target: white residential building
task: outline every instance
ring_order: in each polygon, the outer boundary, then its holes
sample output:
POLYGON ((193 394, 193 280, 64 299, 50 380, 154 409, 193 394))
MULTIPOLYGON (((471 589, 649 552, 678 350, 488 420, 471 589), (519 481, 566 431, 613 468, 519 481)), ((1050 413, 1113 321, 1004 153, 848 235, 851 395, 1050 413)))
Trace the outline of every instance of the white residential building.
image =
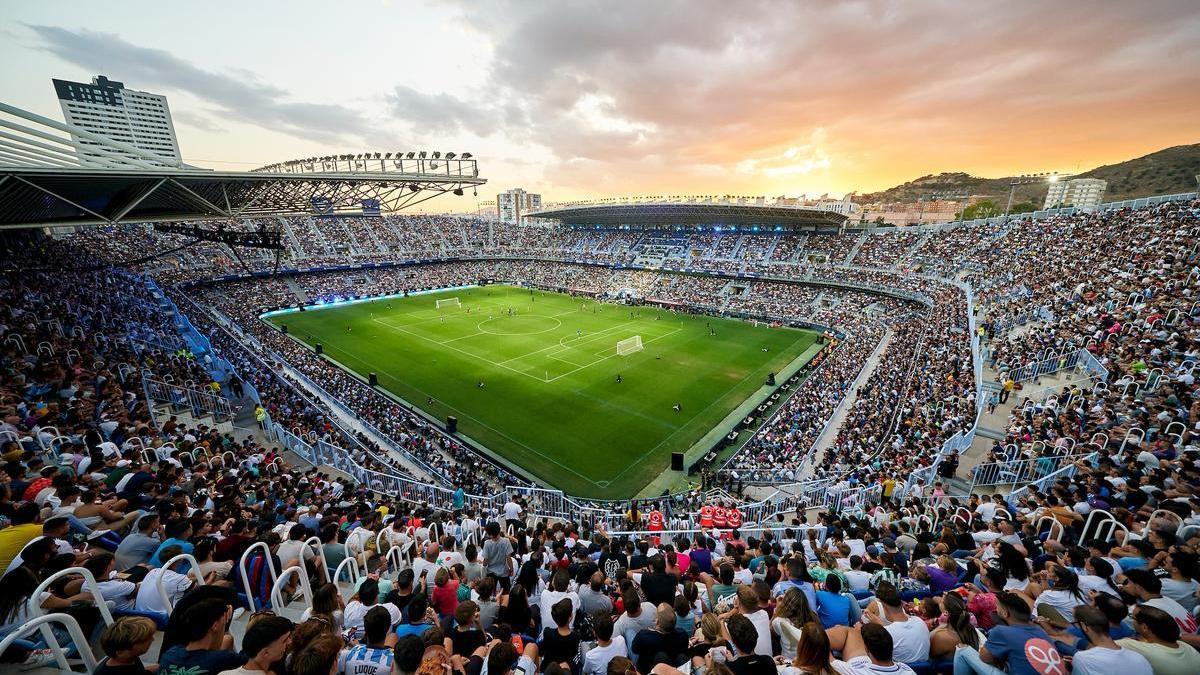
MULTIPOLYGON (((106 76, 95 76, 90 84, 52 79, 66 122, 96 134, 131 145, 162 157, 164 165, 177 166, 181 163, 181 156, 167 101, 165 96, 125 88, 123 83, 109 80, 106 76)), ((85 164, 94 163, 98 155, 83 149, 80 160, 85 164)), ((93 141, 75 138, 82 146, 95 145, 93 141)))
POLYGON ((523 214, 541 209, 542 203, 541 195, 527 192, 519 188, 514 188, 497 195, 496 202, 496 212, 499 220, 508 223, 520 224, 523 218, 523 214))
POLYGON ((1104 179, 1074 179, 1066 181, 1061 180, 1049 183, 1047 196, 1043 209, 1049 209, 1066 207, 1085 208, 1096 208, 1102 203, 1107 184, 1104 179))

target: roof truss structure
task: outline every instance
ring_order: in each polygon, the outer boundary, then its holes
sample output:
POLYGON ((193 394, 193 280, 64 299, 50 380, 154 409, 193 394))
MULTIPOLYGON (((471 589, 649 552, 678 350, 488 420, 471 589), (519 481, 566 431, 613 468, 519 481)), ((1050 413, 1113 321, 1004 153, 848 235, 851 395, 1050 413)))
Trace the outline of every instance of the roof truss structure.
POLYGON ((239 218, 255 216, 360 213, 366 200, 376 200, 384 213, 398 211, 451 191, 457 193, 484 184, 474 159, 442 160, 440 164, 410 163, 406 170, 391 170, 383 163, 373 168, 304 171, 293 166, 284 171, 223 172, 206 170, 167 160, 148 151, 0 103, 0 228, 20 228, 53 225, 82 225, 239 218), (87 156, 81 153, 85 140, 87 156))

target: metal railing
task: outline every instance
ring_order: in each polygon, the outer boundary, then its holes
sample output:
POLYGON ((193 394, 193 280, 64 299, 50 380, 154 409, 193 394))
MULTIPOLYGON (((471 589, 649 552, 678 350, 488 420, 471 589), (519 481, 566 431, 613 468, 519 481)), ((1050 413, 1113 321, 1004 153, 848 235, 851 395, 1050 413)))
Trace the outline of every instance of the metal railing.
POLYGON ((190 410, 192 415, 197 417, 207 415, 214 416, 219 421, 233 420, 235 411, 232 402, 217 394, 166 382, 148 377, 143 377, 144 393, 150 401, 168 404, 174 408, 185 408, 190 410))
MULTIPOLYGON (((1043 492, 1046 487, 1063 477, 1073 477, 1078 471, 1077 463, 1071 463, 1063 466, 1057 470, 1010 492, 1009 497, 1010 502, 1024 496, 1031 489, 1043 492)), ((1093 452, 1080 459, 1085 462, 1094 466, 1099 453, 1093 452)))
POLYGON ((1010 486, 1014 489, 1020 485, 1036 481, 1088 456, 1092 453, 1064 454, 1055 454, 1033 458, 984 463, 971 469, 971 486, 968 493, 976 487, 988 486, 999 487, 1010 486))

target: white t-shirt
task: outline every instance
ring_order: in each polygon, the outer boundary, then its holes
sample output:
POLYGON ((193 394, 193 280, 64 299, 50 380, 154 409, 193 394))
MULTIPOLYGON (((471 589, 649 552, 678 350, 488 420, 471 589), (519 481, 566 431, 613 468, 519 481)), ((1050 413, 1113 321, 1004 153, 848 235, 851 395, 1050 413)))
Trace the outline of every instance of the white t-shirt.
POLYGON ((1073 675, 1110 675, 1116 673, 1123 675, 1153 675, 1152 667, 1145 657, 1131 650, 1125 649, 1111 649, 1099 647, 1093 647, 1079 651, 1073 657, 1073 675))
POLYGON ((770 617, 765 610, 761 609, 753 613, 745 616, 749 619, 756 629, 758 637, 755 649, 755 654, 770 657, 772 653, 770 617))
POLYGON ((280 543, 277 553, 279 560, 286 565, 290 560, 297 559, 310 560, 316 557, 316 554, 311 547, 306 545, 303 541, 291 540, 287 540, 280 543))
POLYGON ((867 655, 853 658, 849 661, 833 660, 831 666, 842 675, 913 675, 914 671, 905 663, 901 662, 896 658, 891 666, 880 666, 873 663, 867 655))
POLYGON ((1116 597, 1120 597, 1118 592, 1112 588, 1106 579, 1095 575, 1085 574, 1078 575, 1079 589, 1087 596, 1088 591, 1095 591, 1109 594, 1116 597))
POLYGON ((620 635, 614 635, 610 644, 606 647, 598 646, 587 651, 585 657, 582 671, 583 675, 606 675, 608 663, 615 657, 627 655, 628 651, 624 637, 620 635))
POLYGON ((134 595, 138 585, 126 580, 110 579, 97 582, 101 595, 105 601, 112 601, 116 605, 111 608, 120 611, 134 610, 135 606, 135 599, 134 595))
POLYGON ((368 606, 356 599, 347 603, 343 612, 343 629, 348 630, 356 627, 361 633, 364 628, 364 619, 367 612, 375 606, 382 606, 388 610, 391 617, 391 625, 394 627, 400 623, 402 616, 400 610, 390 603, 378 603, 374 605, 368 606))
POLYGON ((161 576, 163 588, 173 606, 192 585, 193 581, 190 577, 164 568, 157 568, 149 571, 139 586, 135 605, 138 611, 153 611, 165 613, 170 613, 171 608, 163 606, 162 600, 158 590, 158 581, 161 576))
POLYGON ((997 507, 996 503, 990 502, 982 502, 976 507, 975 512, 985 522, 991 522, 994 518, 996 513, 997 507))
POLYGON ((861 539, 845 539, 844 542, 850 549, 850 555, 866 556, 866 549, 865 542, 861 539))
POLYGON ((505 503, 503 507, 504 516, 506 520, 518 520, 521 515, 521 507, 516 502, 510 501, 505 503))
POLYGON ((413 560, 412 568, 414 575, 414 583, 419 585, 422 572, 427 572, 426 581, 426 586, 430 594, 435 584, 435 579, 439 566, 437 563, 428 561, 423 558, 417 558, 413 560))
POLYGON ((1195 634, 1197 631, 1197 622, 1178 602, 1166 597, 1161 597, 1152 599, 1141 604, 1157 608, 1171 615, 1175 620, 1180 629, 1183 634, 1195 634))
POLYGON ((541 626, 544 628, 554 628, 556 625, 552 617, 551 610, 555 604, 564 599, 568 599, 572 602, 573 610, 570 626, 574 624, 574 618, 578 613, 580 606, 580 599, 578 593, 571 591, 560 592, 551 590, 546 590, 541 595, 539 600, 541 617, 541 626))
POLYGON ((1082 598, 1067 590, 1057 589, 1043 591, 1038 597, 1035 604, 1035 609, 1043 605, 1047 605, 1059 611, 1067 621, 1074 622, 1074 607, 1087 603, 1086 594, 1082 594, 1082 598))
POLYGON ((913 616, 902 622, 895 621, 885 626, 886 630, 893 636, 893 657, 895 661, 909 662, 924 661, 929 660, 930 632, 924 621, 918 617, 913 616))
POLYGON ((849 584, 849 591, 863 591, 868 590, 870 581, 873 575, 861 570, 849 570, 844 573, 849 584))

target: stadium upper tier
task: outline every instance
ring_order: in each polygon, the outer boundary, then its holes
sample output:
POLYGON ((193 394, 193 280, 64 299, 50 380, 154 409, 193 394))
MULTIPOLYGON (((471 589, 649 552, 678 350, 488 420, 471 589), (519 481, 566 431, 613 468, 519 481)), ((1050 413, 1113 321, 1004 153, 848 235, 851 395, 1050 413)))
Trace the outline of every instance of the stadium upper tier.
POLYGON ((677 226, 702 226, 710 228, 749 228, 753 230, 836 232, 846 221, 845 215, 825 210, 786 205, 762 203, 745 200, 706 200, 647 199, 643 200, 621 200, 591 203, 583 202, 554 205, 524 215, 528 218, 550 220, 571 226, 632 227, 636 229, 677 226))
MULTIPOLYGON (((280 230, 285 248, 280 267, 304 269, 333 265, 488 256, 529 256, 619 265, 638 265, 669 270, 691 270, 762 274, 784 271, 788 277, 813 265, 852 265, 876 268, 900 268, 938 275, 952 260, 947 253, 967 258, 970 248, 996 233, 999 225, 961 227, 934 235, 928 231, 883 231, 870 235, 857 232, 838 234, 737 231, 680 232, 672 230, 579 229, 513 225, 466 218, 435 216, 388 216, 380 218, 328 218, 300 217, 203 223, 208 226, 224 225, 227 230, 256 231, 261 225, 280 230)), ((139 269, 171 271, 173 280, 276 269, 273 251, 241 251, 243 265, 226 245, 208 242, 194 243, 186 237, 155 232, 147 224, 88 229, 74 236, 113 263, 166 254, 139 265, 139 269)))

